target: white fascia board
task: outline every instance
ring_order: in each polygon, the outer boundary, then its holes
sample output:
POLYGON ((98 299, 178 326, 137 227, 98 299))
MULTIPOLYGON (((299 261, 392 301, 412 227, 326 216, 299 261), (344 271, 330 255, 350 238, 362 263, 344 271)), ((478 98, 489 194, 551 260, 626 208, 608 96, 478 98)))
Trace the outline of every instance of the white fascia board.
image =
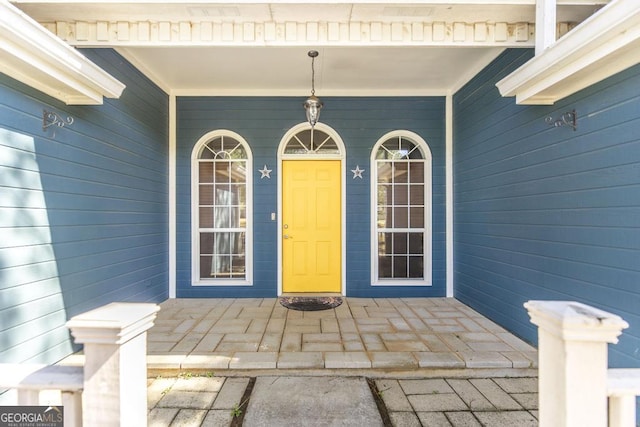
POLYGON ((515 96, 517 104, 550 105, 561 99, 626 69, 640 62, 640 3, 636 0, 614 0, 541 53, 533 58, 496 84, 502 96, 515 96))
POLYGON ((89 105, 103 104, 103 96, 111 98, 118 98, 126 86, 107 73, 91 61, 5 0, 0 0, 0 51, 3 57, 0 63, 0 71, 28 85, 68 104, 89 105))
MULTIPOLYGON (((322 4, 377 4, 420 5, 424 6, 435 5, 535 5, 537 0, 430 0, 426 1, 420 0, 350 0, 346 2, 343 0, 322 0, 322 4)), ((13 3, 69 4, 124 3, 119 0, 104 0, 101 2, 94 0, 12 0, 13 3)), ((297 0, 237 0, 233 3, 242 4, 318 4, 310 0, 303 1, 297 0)), ((557 0, 557 5, 600 5, 607 4, 610 0, 557 0)), ((184 4, 184 2, 177 0, 133 0, 125 2, 132 4, 184 4)), ((190 0, 188 4, 204 4, 208 5, 229 4, 229 0, 190 0)))

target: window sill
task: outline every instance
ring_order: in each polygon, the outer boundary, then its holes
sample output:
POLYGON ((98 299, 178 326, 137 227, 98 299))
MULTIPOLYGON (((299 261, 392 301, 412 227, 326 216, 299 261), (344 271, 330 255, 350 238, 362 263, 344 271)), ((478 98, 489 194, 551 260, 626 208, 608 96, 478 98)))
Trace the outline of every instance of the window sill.
POLYGON ((192 282, 191 286, 198 287, 235 287, 250 286, 254 286, 251 282, 243 280, 234 281, 232 280, 214 280, 216 281, 210 280, 212 281, 202 281, 192 282))
POLYGON ((429 287, 433 285, 425 281, 411 280, 385 280, 383 281, 372 282, 372 286, 377 287, 385 286, 392 287, 401 287, 405 286, 412 287, 429 287))

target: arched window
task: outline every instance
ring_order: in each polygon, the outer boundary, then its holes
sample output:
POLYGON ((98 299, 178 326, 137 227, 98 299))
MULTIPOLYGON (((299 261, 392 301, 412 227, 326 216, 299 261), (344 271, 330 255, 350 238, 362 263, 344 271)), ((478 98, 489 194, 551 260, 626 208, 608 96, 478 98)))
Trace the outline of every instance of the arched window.
POLYGON ((192 155, 192 281, 193 285, 251 285, 251 212, 252 200, 251 173, 252 167, 250 148, 244 139, 233 132, 221 130, 209 133, 201 138, 194 148, 192 155))
POLYGON ((425 141, 415 133, 407 131, 394 131, 383 136, 373 148, 371 159, 372 182, 372 284, 377 285, 431 285, 431 240, 432 236, 431 211, 431 153, 425 141))

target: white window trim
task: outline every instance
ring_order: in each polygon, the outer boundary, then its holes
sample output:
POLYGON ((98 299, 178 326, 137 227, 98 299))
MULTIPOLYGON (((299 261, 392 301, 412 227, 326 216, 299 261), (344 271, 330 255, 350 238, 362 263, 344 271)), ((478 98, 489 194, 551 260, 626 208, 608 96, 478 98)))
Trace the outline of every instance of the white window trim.
POLYGON ((211 286, 215 287, 226 286, 253 286, 253 162, 251 148, 244 138, 230 130, 221 129, 209 132, 201 137, 194 146, 191 156, 191 270, 191 286, 211 286), (198 165, 198 155, 203 145, 220 136, 233 138, 242 144, 246 151, 247 157, 246 194, 247 199, 246 214, 246 235, 245 246, 246 250, 245 269, 245 279, 201 279, 199 266, 200 260, 199 216, 198 165))
POLYGON ((432 170, 432 154, 430 148, 424 139, 414 132, 403 130, 395 130, 384 135, 377 141, 371 152, 370 166, 371 174, 370 191, 371 209, 371 282, 372 286, 432 286, 432 238, 433 234, 432 213, 432 187, 433 183, 432 170), (406 139, 418 145, 422 151, 425 163, 425 195, 424 222, 425 226, 423 247, 424 251, 424 280, 406 279, 378 279, 378 272, 377 217, 377 169, 376 154, 381 145, 389 139, 399 137, 406 139))

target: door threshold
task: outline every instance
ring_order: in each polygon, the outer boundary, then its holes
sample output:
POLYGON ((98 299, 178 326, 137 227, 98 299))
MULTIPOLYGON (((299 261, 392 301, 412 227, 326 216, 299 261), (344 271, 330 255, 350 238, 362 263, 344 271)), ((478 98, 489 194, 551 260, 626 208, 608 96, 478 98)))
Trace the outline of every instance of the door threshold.
POLYGON ((313 293, 315 292, 306 292, 302 293, 298 292, 293 292, 291 293, 283 293, 279 296, 282 297, 342 297, 344 296, 340 293, 324 292, 313 293))

